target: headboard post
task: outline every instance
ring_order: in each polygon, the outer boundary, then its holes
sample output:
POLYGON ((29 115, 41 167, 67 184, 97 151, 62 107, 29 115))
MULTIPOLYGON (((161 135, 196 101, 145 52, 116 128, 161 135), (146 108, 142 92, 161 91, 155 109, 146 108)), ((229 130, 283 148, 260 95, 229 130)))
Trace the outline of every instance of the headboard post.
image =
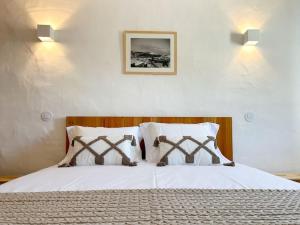
MULTIPOLYGON (((210 122, 219 124, 220 126, 217 138, 218 145, 223 155, 229 159, 229 160, 233 160, 233 155, 232 132, 232 117, 105 117, 107 116, 95 117, 71 116, 66 118, 66 127, 71 126, 76 126, 103 127, 122 127, 137 126, 142 123, 147 122, 172 123, 188 123, 186 124, 197 123, 210 122)), ((66 150, 68 149, 69 143, 68 136, 66 136, 66 150)))

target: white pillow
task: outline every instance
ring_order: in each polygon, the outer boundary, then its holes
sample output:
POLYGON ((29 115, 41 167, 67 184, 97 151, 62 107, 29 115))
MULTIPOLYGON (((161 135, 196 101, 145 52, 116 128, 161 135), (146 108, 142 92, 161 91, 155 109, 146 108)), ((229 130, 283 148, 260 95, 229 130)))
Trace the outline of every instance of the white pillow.
MULTIPOLYGON (((210 123, 188 124, 175 124, 159 123, 149 122, 140 124, 141 132, 144 139, 146 152, 146 161, 154 163, 158 163, 160 159, 159 150, 153 146, 155 139, 159 136, 163 135, 171 137, 188 136, 192 136, 196 137, 203 136, 209 136, 216 137, 220 125, 214 123, 210 123)), ((221 163, 229 163, 230 161, 224 157, 218 148, 215 153, 220 157, 221 163)))
POLYGON ((131 135, 120 135, 118 136, 108 136, 90 137, 78 136, 74 138, 72 142, 73 150, 69 160, 64 163, 59 165, 60 167, 79 166, 107 165, 117 165, 136 166, 136 162, 134 160, 135 155, 135 151, 134 147, 136 144, 135 136, 131 135))
POLYGON ((71 159, 72 155, 74 155, 74 149, 71 144, 73 139, 77 136, 89 137, 108 136, 128 135, 132 135, 135 137, 136 141, 136 146, 134 147, 135 151, 135 157, 132 159, 137 162, 141 161, 142 157, 140 146, 140 142, 142 138, 141 131, 140 133, 140 129, 138 126, 130 127, 111 128, 99 127, 90 127, 74 126, 66 127, 69 140, 69 147, 68 152, 64 159, 59 163, 60 165, 69 162, 71 159))

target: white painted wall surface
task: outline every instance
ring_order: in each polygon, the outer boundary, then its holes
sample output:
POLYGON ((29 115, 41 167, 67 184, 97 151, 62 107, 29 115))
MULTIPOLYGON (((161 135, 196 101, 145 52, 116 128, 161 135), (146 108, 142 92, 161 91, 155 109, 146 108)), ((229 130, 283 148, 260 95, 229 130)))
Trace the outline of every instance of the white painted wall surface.
POLYGON ((65 137, 64 124, 66 115, 154 116, 232 116, 234 124, 234 155, 235 161, 270 171, 300 171, 300 165, 300 26, 300 1, 295 0, 48 0, 0 0, 0 174, 10 175, 28 173, 56 163, 63 158, 65 137), (178 76, 130 76, 122 74, 122 31, 127 30, 169 30, 178 32, 178 76), (242 32, 248 27, 261 28, 261 41, 257 48, 247 49, 238 44, 242 32), (56 43, 40 43, 35 36, 35 28, 38 23, 51 24, 56 30, 56 43), (54 121, 46 123, 40 120, 40 114, 43 110, 54 112, 54 121), (244 121, 243 114, 249 111, 255 112, 255 120, 252 124, 244 121))

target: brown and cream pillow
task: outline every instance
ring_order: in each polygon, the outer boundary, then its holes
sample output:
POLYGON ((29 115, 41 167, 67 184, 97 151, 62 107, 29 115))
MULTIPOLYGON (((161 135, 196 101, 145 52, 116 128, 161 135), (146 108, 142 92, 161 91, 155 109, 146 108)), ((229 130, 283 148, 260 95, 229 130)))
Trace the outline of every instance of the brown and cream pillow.
MULTIPOLYGON (((221 161, 218 151, 217 144, 215 137, 211 136, 194 137, 190 136, 170 137, 163 135, 158 137, 157 137, 154 143, 154 147, 158 147, 160 155, 160 160, 157 164, 157 166, 176 165, 192 164, 195 165, 205 165, 222 164, 229 165, 221 161)), ((230 163, 230 166, 234 166, 234 164, 230 163)))
POLYGON ((107 165, 118 165, 135 166, 138 164, 134 161, 135 155, 135 151, 136 141, 134 135, 120 135, 118 136, 108 136, 88 137, 76 136, 72 141, 73 151, 66 161, 59 165, 59 167, 80 166, 107 165))

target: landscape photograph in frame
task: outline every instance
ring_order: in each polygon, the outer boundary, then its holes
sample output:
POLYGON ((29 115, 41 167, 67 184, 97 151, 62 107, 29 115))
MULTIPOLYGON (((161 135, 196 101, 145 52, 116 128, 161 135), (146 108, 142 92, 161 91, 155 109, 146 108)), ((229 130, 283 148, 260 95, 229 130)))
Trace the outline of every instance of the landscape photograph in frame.
POLYGON ((144 31, 124 31, 124 73, 127 74, 135 74, 166 75, 176 75, 177 71, 177 36, 176 32, 166 32, 144 31))

